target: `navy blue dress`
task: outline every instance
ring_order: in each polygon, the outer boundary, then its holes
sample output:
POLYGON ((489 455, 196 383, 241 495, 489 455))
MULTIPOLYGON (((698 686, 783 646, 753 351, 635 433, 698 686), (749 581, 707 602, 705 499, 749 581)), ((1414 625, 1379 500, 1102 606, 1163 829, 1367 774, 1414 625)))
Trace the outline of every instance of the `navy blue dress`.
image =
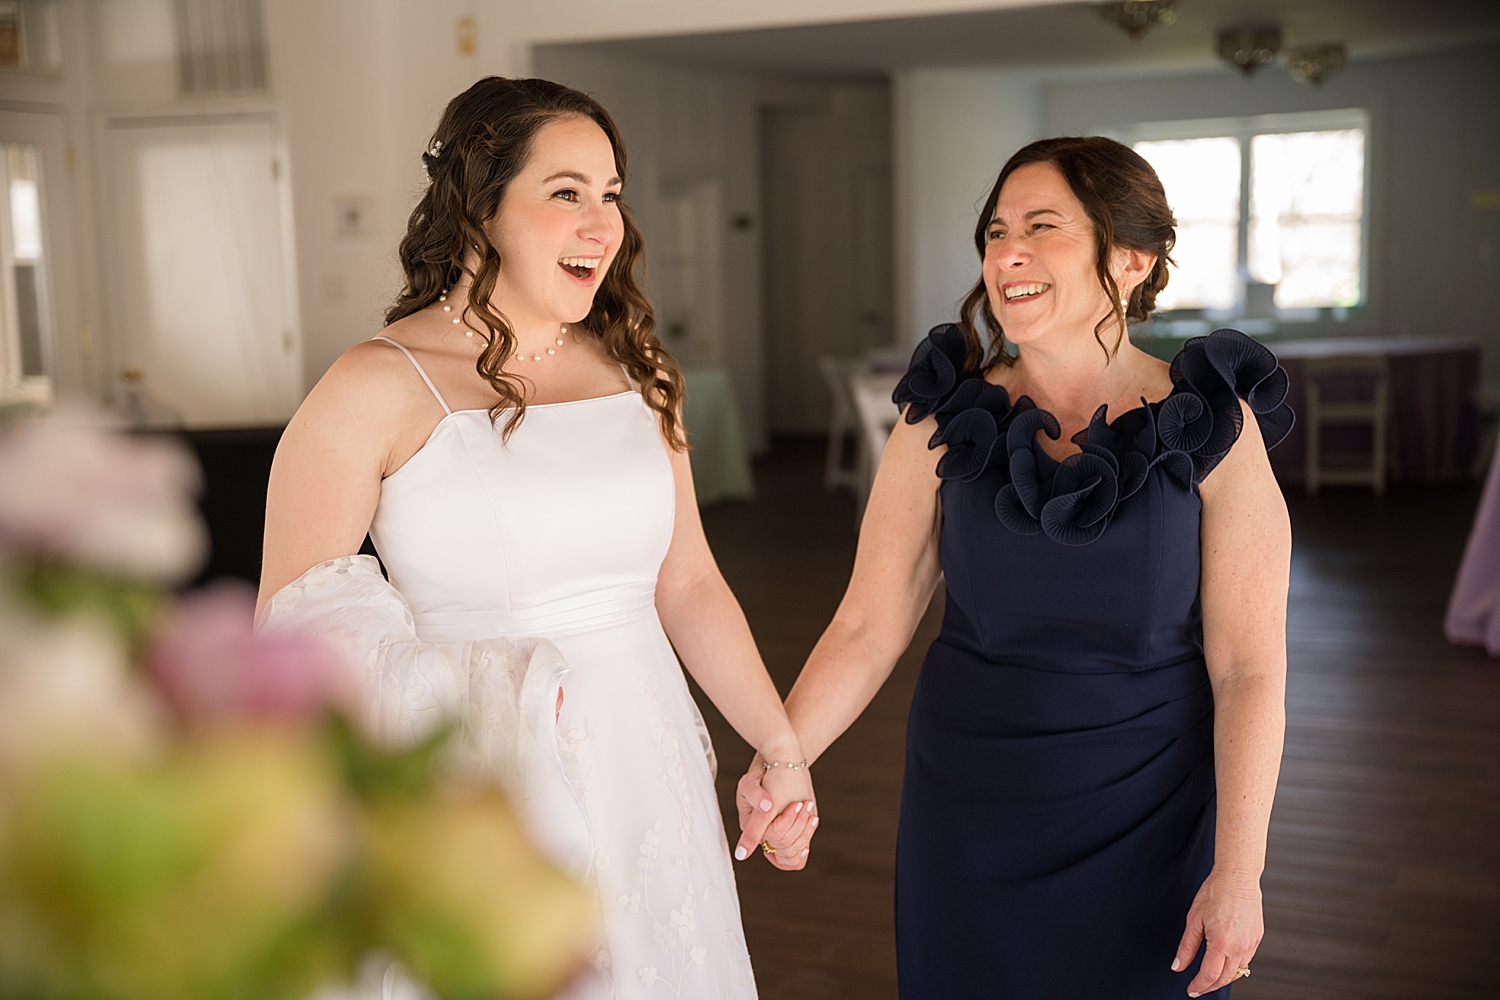
POLYGON ((1204 659, 1199 595, 1201 507, 1196 487, 1234 445, 1243 424, 1239 397, 1247 398, 1268 446, 1278 443, 1292 426, 1285 373, 1262 345, 1232 329, 1187 341, 1171 368, 1171 396, 1108 419, 1103 406, 1074 441, 1082 451, 1058 463, 1036 443, 1037 433, 1061 434, 1055 417, 965 368, 964 342, 956 327, 936 328, 919 347, 894 397, 912 423, 936 413, 942 514, 941 549, 948 598, 942 629, 924 661, 910 715, 897 857, 896 906, 900 989, 903 1000, 1176 1000, 1183 997, 1199 963, 1178 974, 1169 971, 1190 905, 1213 862, 1215 806, 1212 693, 1204 659))

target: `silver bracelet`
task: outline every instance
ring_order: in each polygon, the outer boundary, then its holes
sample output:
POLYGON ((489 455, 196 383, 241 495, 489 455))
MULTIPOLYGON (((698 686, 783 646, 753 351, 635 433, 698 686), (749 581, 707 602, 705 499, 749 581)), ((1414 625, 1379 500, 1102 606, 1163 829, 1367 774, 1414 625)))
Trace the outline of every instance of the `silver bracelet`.
POLYGON ((810 767, 809 761, 805 759, 798 762, 772 761, 762 761, 763 769, 768 771, 773 768, 785 768, 792 770, 806 769, 810 767))

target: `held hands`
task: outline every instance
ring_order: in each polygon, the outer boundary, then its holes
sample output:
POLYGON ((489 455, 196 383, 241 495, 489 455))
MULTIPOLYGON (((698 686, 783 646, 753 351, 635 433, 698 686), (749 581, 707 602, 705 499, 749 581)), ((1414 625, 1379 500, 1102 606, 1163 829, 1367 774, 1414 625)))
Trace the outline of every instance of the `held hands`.
POLYGON ((765 852, 768 861, 781 870, 799 870, 806 866, 810 841, 819 821, 808 769, 764 768, 764 757, 758 752, 737 787, 737 803, 742 833, 735 851, 736 860, 743 860, 766 843, 773 849, 765 852))
POLYGON ((1238 978, 1248 974, 1249 964, 1264 934, 1260 889, 1257 878, 1222 873, 1216 868, 1204 881, 1188 913, 1186 929, 1172 964, 1173 971, 1184 969, 1191 963, 1202 941, 1207 941, 1204 958, 1199 972, 1188 986, 1187 996, 1196 997, 1220 988, 1238 978))

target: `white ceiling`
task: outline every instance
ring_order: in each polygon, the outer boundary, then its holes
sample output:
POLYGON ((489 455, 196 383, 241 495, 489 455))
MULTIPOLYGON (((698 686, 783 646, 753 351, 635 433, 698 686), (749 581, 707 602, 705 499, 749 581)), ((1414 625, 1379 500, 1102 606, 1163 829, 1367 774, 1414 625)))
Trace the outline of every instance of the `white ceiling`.
POLYGON ((1353 58, 1500 39, 1500 0, 1179 0, 1177 22, 1134 40, 1100 17, 1093 2, 759 30, 627 39, 592 44, 607 51, 677 64, 815 74, 881 73, 905 67, 979 65, 1036 68, 1200 66, 1214 64, 1213 40, 1220 29, 1280 26, 1286 47, 1327 42, 1345 42, 1353 58))

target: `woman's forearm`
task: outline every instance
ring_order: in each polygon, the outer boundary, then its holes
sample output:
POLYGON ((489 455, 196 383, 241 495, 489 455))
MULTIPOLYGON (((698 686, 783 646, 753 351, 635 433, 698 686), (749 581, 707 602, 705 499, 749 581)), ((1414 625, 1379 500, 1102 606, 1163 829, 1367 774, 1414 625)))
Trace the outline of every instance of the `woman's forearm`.
POLYGON ((1243 879, 1247 886, 1257 884, 1265 863, 1267 833, 1283 749, 1285 725, 1284 695, 1285 691, 1284 669, 1230 679, 1215 687, 1215 718, 1214 729, 1217 793, 1215 872, 1231 879, 1243 879))
POLYGON ((805 754, 799 746, 779 695, 763 664, 742 610, 720 574, 704 575, 685 588, 656 594, 656 606, 664 629, 687 670, 736 732, 758 751, 772 759, 802 758, 805 754))
POLYGON ((889 676, 899 658, 909 644, 921 614, 917 615, 909 622, 887 622, 885 628, 875 628, 837 615, 816 645, 786 702, 787 713, 809 760, 816 760, 864 711, 889 676))

